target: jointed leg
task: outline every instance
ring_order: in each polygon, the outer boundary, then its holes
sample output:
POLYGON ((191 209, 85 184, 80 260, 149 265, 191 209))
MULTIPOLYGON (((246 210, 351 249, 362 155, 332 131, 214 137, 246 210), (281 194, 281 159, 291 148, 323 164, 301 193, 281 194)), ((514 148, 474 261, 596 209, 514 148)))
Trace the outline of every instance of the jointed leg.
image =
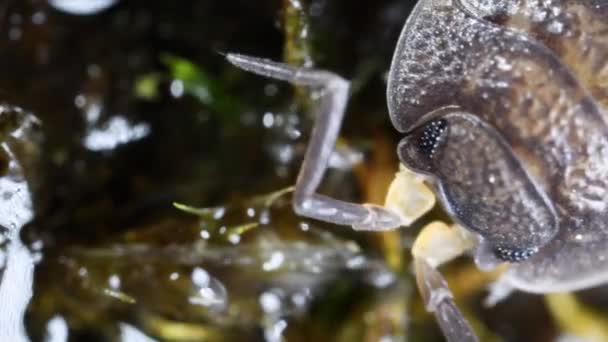
POLYGON ((253 73, 272 78, 286 81, 297 85, 322 88, 324 91, 317 110, 316 120, 309 145, 296 184, 294 195, 294 209, 299 215, 341 225, 349 225, 358 230, 384 230, 398 228, 402 223, 400 217, 394 213, 379 206, 355 204, 334 199, 316 193, 318 187, 326 170, 329 158, 334 148, 342 121, 348 97, 349 83, 342 78, 332 73, 326 71, 293 67, 288 65, 258 58, 236 54, 227 54, 226 59, 236 66, 253 73))
POLYGON ((414 258, 417 285, 428 311, 434 313, 441 328, 448 341, 453 342, 460 342, 479 341, 471 327, 455 304, 452 294, 446 281, 436 269, 439 265, 456 257, 473 247, 474 239, 456 226, 449 227, 441 222, 434 222, 425 227, 419 235, 414 244, 412 251, 414 258))

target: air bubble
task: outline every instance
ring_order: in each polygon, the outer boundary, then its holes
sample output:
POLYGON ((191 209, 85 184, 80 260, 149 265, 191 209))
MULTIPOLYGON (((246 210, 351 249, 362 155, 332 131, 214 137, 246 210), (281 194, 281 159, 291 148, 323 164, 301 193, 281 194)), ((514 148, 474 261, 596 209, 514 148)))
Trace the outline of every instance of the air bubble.
POLYGON ((562 22, 555 20, 554 20, 550 22, 547 27, 547 31, 554 34, 560 34, 562 33, 564 28, 564 24, 562 22))

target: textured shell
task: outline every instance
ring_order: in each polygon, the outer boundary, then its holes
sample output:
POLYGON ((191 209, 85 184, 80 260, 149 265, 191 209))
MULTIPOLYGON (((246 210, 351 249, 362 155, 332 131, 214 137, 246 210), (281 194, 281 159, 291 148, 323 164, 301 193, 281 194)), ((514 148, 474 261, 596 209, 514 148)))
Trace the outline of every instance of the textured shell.
MULTIPOLYGON (((396 128, 403 132, 411 132, 439 109, 454 107, 459 111, 474 115, 479 121, 495 130, 524 170, 531 183, 530 192, 534 198, 536 190, 548 200, 548 207, 557 217, 557 233, 531 258, 511 266, 507 275, 512 284, 521 289, 538 292, 573 290, 608 282, 608 93, 608 0, 554 1, 516 0, 421 0, 408 21, 398 44, 389 76, 388 102, 391 119, 396 128)), ((483 158, 472 158, 458 167, 473 169, 482 168, 483 158)), ((485 179, 471 179, 481 186, 483 181, 489 188, 496 186, 485 179)), ((469 148, 473 142, 455 148, 469 148)))

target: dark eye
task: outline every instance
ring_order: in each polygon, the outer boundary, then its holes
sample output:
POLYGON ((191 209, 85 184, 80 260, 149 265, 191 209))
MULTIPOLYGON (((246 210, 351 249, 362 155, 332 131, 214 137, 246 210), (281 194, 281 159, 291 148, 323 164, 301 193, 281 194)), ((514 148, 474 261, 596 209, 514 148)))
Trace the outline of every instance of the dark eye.
POLYGON ((515 262, 524 260, 532 255, 548 242, 557 232, 557 221, 555 210, 545 193, 533 180, 517 158, 507 141, 491 126, 483 122, 476 116, 462 112, 452 112, 415 129, 400 142, 398 153, 403 164, 414 170, 432 175, 438 188, 439 199, 444 206, 460 224, 482 236, 492 247, 496 256, 504 261, 515 262))
POLYGON ((538 252, 538 248, 534 247, 530 248, 516 249, 505 248, 499 246, 494 249, 495 256, 504 261, 511 262, 519 262, 523 261, 527 259, 538 252))
POLYGON ((443 119, 438 119, 430 122, 425 125, 421 133, 418 138, 418 147, 424 154, 430 158, 434 156, 440 144, 444 140, 447 127, 447 121, 443 119))
POLYGON ((398 153, 401 160, 404 164, 415 170, 427 173, 433 173, 434 166, 435 162, 441 160, 441 153, 442 149, 448 142, 450 128, 448 121, 444 118, 437 118, 423 124, 411 132, 406 138, 401 141, 401 145, 398 149, 398 153))

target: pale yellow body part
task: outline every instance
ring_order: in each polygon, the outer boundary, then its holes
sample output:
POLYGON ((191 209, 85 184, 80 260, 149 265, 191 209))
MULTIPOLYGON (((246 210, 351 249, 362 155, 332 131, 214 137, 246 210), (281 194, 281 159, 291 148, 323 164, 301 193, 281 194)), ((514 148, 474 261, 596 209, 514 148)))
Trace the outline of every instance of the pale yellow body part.
MULTIPOLYGON (((444 222, 436 221, 425 226, 417 237, 412 249, 413 258, 425 260, 431 266, 435 268, 461 255, 474 247, 477 241, 474 235, 457 225, 448 225, 444 222)), ((385 207, 397 213, 405 226, 410 225, 431 210, 436 203, 436 198, 433 192, 424 182, 424 178, 401 166, 389 188, 385 202, 385 207)))
MULTIPOLYGON (((456 225, 449 226, 442 222, 437 221, 425 226, 415 241, 412 250, 417 285, 428 312, 434 313, 441 328, 450 341, 478 341, 473 329, 458 309, 453 299, 453 295, 446 281, 436 269, 440 265, 459 256, 476 245, 477 241, 475 237, 456 225)), ((385 202, 385 207, 399 216, 402 224, 406 226, 414 222, 432 209, 436 201, 435 195, 425 183, 424 178, 406 169, 402 166, 390 186, 385 202)))
POLYGON ((554 320, 561 330, 567 334, 575 336, 586 342, 595 342, 608 341, 608 320, 601 315, 603 314, 594 311, 578 301, 574 294, 568 293, 555 293, 545 295, 545 303, 554 320))
POLYGON ((424 259, 431 267, 436 268, 458 257, 475 246, 476 240, 474 236, 459 226, 454 224, 450 225, 440 221, 434 221, 425 226, 417 237, 412 248, 412 254, 415 259, 424 259))
POLYGON ((431 189, 425 184, 423 178, 411 171, 400 165, 400 172, 397 172, 394 179, 390 185, 386 197, 385 204, 385 208, 392 210, 399 215, 402 221, 403 225, 408 226, 424 215, 433 208, 436 202, 435 196, 431 189))
MULTIPOLYGON (((423 266, 428 264, 433 270, 473 249, 477 243, 477 238, 471 233, 456 224, 449 224, 439 221, 434 221, 423 227, 412 246, 417 282, 428 310, 433 312, 441 301, 453 297, 449 291, 431 291, 425 286, 424 279, 428 270, 423 266)), ((563 294, 546 294, 545 299, 548 309, 563 332, 582 338, 586 341, 608 341, 608 321, 579 302, 574 295, 567 293, 563 294)), ((390 185, 385 202, 385 207, 397 213, 403 221, 405 226, 410 225, 430 211, 437 202, 434 193, 425 183, 424 178, 401 166, 399 171, 390 185)), ((499 272, 505 269, 501 266, 499 272)))

